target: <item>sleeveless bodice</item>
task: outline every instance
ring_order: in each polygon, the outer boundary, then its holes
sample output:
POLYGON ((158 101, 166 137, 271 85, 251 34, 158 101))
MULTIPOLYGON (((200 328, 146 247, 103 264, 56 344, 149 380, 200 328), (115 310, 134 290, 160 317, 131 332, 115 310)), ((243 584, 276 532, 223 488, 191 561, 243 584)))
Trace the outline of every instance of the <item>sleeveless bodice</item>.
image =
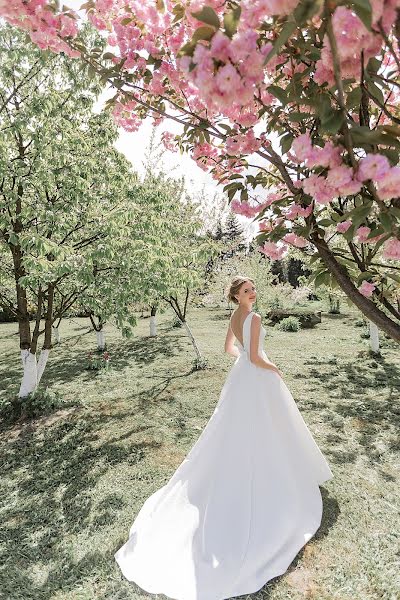
MULTIPOLYGON (((244 345, 243 347, 238 339, 237 341, 237 346, 239 350, 240 354, 240 358, 244 357, 250 361, 250 340, 251 324, 253 312, 251 312, 246 318, 243 324, 243 329, 242 334, 244 345)), ((258 354, 261 356, 265 355, 264 348, 264 343, 266 331, 261 323, 260 331, 258 349, 258 354)))

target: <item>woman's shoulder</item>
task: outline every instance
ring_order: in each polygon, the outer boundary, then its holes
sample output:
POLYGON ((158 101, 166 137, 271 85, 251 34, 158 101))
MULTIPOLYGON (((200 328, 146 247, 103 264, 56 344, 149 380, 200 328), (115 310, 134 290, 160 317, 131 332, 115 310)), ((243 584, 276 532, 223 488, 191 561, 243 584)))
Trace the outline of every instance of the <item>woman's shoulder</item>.
POLYGON ((261 326, 261 316, 257 313, 253 312, 253 314, 251 318, 251 324, 255 324, 258 328, 259 323, 261 326))

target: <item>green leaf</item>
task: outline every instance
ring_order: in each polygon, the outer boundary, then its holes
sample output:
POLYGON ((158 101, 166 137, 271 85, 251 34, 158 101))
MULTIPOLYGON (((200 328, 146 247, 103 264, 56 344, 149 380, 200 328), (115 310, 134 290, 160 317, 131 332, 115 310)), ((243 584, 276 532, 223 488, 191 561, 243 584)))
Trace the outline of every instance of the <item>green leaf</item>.
POLYGON ((321 119, 321 130, 327 133, 334 134, 338 132, 342 126, 344 121, 344 117, 341 111, 332 111, 327 118, 321 119))
POLYGON ((334 224, 334 222, 330 219, 327 218, 325 219, 318 220, 317 225, 319 226, 326 227, 334 224))
MULTIPOLYGON (((296 122, 300 122, 304 120, 305 119, 314 118, 314 115, 309 113, 301 112, 293 112, 288 115, 289 120, 296 122)), ((289 99, 291 102, 293 100, 291 96, 290 95, 289 99)))
POLYGON ((218 17, 215 11, 209 6, 203 6, 202 10, 198 12, 191 13, 195 18, 202 22, 215 28, 216 29, 220 29, 220 22, 218 17))
POLYGON ((380 144, 394 147, 400 149, 400 141, 390 134, 384 133, 383 127, 378 127, 372 131, 366 126, 353 125, 350 130, 350 135, 355 146, 362 147, 365 145, 378 145, 380 144))
POLYGON ((367 271, 363 271, 358 275, 357 280, 357 285, 359 285, 365 280, 371 279, 372 275, 373 274, 367 271))
POLYGON ((224 27, 226 35, 231 38, 233 37, 237 30, 241 12, 241 7, 239 6, 235 8, 230 12, 224 14, 224 27))
POLYGON ((381 223, 385 230, 386 231, 391 231, 392 227, 392 221, 390 216, 388 213, 380 212, 378 216, 381 223))
POLYGON ((346 104, 347 108, 354 108, 359 107, 361 100, 361 88, 357 85, 348 95, 347 93, 346 104))
POLYGON ((282 153, 285 154, 290 150, 294 137, 291 133, 287 133, 281 138, 280 142, 282 153))
POLYGON ((288 40, 296 28, 296 22, 292 20, 288 20, 284 24, 280 33, 277 39, 274 43, 273 47, 264 60, 264 65, 266 65, 270 59, 278 53, 280 49, 288 40))
POLYGON ((272 85, 268 87, 268 91, 274 95, 283 105, 286 105, 287 101, 287 95, 286 90, 275 85, 272 85))
POLYGON ((372 11, 371 6, 369 0, 353 0, 351 4, 353 5, 353 10, 364 24, 367 29, 371 32, 372 20, 372 11))
POLYGON ((400 275, 394 274, 396 273, 391 273, 387 272, 386 275, 395 281, 399 283, 400 283, 400 275))
POLYGON ((207 25, 205 25, 196 29, 194 33, 192 38, 192 42, 196 42, 200 40, 207 40, 207 41, 211 40, 214 34, 215 34, 215 30, 214 28, 207 25))
POLYGON ((316 14, 321 8, 322 0, 304 0, 299 2, 294 12, 294 16, 296 23, 300 26, 304 24, 316 14))
POLYGON ((379 103, 383 104, 385 103, 385 99, 382 90, 375 83, 370 80, 367 84, 367 87, 369 91, 374 98, 376 98, 379 103))
POLYGON ((329 285, 330 279, 330 272, 326 271, 322 271, 324 272, 320 273, 315 277, 314 282, 314 287, 318 287, 323 284, 329 285))

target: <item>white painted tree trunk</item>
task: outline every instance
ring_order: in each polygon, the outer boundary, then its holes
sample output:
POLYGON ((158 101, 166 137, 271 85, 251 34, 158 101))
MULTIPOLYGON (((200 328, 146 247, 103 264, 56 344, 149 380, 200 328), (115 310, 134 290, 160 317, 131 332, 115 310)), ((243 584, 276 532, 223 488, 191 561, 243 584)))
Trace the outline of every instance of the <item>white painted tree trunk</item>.
POLYGON ((53 334, 55 343, 58 344, 60 343, 60 334, 59 327, 53 326, 52 329, 53 334))
POLYGON ((183 323, 188 334, 195 349, 197 357, 200 360, 202 360, 202 357, 199 349, 192 333, 186 321, 183 322, 183 323))
POLYGON ((377 326, 374 322, 370 321, 369 322, 370 342, 372 351, 375 352, 379 352, 379 330, 377 326))
POLYGON ((105 332, 102 330, 98 331, 96 331, 97 345, 98 349, 100 350, 104 350, 105 348, 105 332))
POLYGON ((154 316, 150 316, 150 336, 155 336, 157 335, 156 322, 156 317, 154 316))
POLYGON ((50 350, 46 349, 42 349, 38 361, 36 355, 31 353, 29 349, 26 350, 21 350, 21 358, 23 366, 23 376, 18 396, 21 398, 25 398, 36 389, 39 384, 47 362, 50 350))

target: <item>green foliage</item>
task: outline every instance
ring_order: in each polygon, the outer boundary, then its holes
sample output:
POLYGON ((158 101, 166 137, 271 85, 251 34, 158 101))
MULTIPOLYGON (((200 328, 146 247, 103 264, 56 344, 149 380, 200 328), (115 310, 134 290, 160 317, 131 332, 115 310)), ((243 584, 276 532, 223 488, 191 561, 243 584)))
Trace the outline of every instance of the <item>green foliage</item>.
POLYGON ((10 424, 20 419, 29 419, 49 414, 59 409, 77 404, 65 400, 59 392, 46 388, 36 390, 25 398, 21 399, 16 396, 10 397, 4 396, 0 396, 0 417, 5 423, 10 424))
POLYGON ((111 357, 110 353, 106 351, 102 351, 98 352, 89 352, 87 359, 86 369, 98 371, 103 369, 108 370, 110 365, 111 357))
POLYGON ((278 323, 276 325, 277 328, 284 331, 291 332, 296 332, 300 330, 301 329, 301 325, 300 321, 297 317, 293 316, 290 316, 283 319, 278 323))
POLYGON ((203 370, 207 369, 209 365, 209 363, 208 359, 203 357, 201 358, 196 357, 192 362, 192 371, 203 370))
MULTIPOLYGON (((127 253, 124 241, 131 228, 134 202, 133 190, 138 182, 130 164, 113 146, 118 134, 114 122, 107 113, 94 114, 93 106, 101 87, 100 82, 77 62, 62 55, 44 54, 37 47, 26 43, 25 35, 9 27, 0 28, 0 48, 4 67, 0 74, 0 85, 4 97, 10 98, 0 117, 2 132, 0 140, 0 168, 3 174, 0 220, 0 251, 4 258, 0 265, 1 305, 15 307, 15 276, 29 303, 36 308, 42 303, 42 315, 50 314, 50 320, 61 316, 79 301, 82 308, 93 310, 105 320, 113 315, 121 328, 134 325, 129 306, 130 289, 126 280, 127 253), (46 302, 50 285, 54 290, 54 300, 49 313, 46 302)), ((88 43, 93 43, 93 34, 87 33, 88 43)))

